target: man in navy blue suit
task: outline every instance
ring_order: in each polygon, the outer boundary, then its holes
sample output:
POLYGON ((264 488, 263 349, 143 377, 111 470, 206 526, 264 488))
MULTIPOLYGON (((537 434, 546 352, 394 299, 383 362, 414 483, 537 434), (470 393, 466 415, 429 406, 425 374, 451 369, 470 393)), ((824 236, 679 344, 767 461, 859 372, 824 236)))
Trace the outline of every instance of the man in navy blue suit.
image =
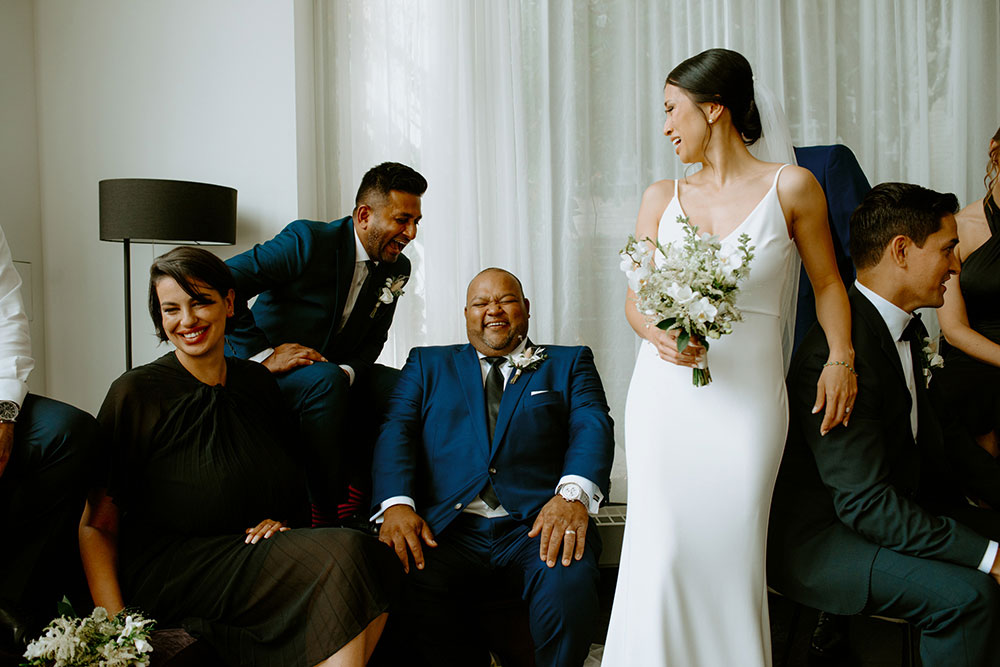
POLYGON ((351 521, 356 510, 363 508, 357 497, 366 490, 370 476, 370 458, 379 420, 399 371, 375 363, 385 342, 399 296, 410 274, 410 262, 401 252, 416 236, 426 180, 412 168, 398 163, 384 163, 370 169, 362 178, 352 215, 330 223, 297 219, 272 239, 228 260, 237 287, 236 313, 226 340, 231 355, 259 361, 274 374, 282 391, 299 417, 301 437, 306 451, 314 526, 351 521), (247 307, 247 300, 258 297, 252 309, 247 307), (348 424, 343 417, 353 415, 348 424))
POLYGON ((427 664, 466 666, 482 664, 487 656, 470 615, 489 589, 482 585, 488 578, 499 577, 528 603, 530 628, 538 666, 580 666, 587 655, 598 612, 598 559, 600 543, 591 521, 608 487, 613 451, 612 419, 589 347, 535 346, 527 339, 529 307, 517 278, 503 269, 490 268, 477 275, 469 285, 465 313, 469 344, 412 349, 400 376, 375 448, 373 473, 376 519, 383 519, 379 539, 394 548, 407 574, 401 620, 427 664))

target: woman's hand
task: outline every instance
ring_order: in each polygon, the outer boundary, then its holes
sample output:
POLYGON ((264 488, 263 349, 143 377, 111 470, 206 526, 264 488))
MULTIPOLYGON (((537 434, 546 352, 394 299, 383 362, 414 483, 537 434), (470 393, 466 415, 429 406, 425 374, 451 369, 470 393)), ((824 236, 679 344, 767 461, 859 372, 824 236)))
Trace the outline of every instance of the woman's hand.
POLYGON ((857 394, 857 379, 855 373, 842 363, 828 363, 822 370, 817 385, 817 396, 812 412, 816 414, 825 407, 825 414, 820 428, 820 432, 823 436, 838 424, 848 425, 857 394))
POLYGON ((705 353, 705 349, 696 338, 692 337, 682 353, 678 351, 677 339, 680 334, 680 329, 662 330, 651 324, 646 331, 646 337, 655 347, 661 359, 677 365, 696 368, 705 353))
POLYGON ((265 519, 254 527, 246 529, 247 536, 245 540, 245 544, 256 544, 261 538, 267 539, 277 532, 284 532, 291 529, 280 521, 265 519))

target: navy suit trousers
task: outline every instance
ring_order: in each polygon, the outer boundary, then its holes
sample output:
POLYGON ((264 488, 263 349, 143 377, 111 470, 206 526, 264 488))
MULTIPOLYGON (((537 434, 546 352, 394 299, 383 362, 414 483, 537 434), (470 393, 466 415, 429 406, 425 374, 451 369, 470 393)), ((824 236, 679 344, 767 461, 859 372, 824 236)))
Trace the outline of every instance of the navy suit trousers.
POLYGON ((499 589, 518 593, 528 603, 530 628, 538 667, 573 667, 582 665, 587 656, 599 614, 598 589, 599 573, 597 564, 601 546, 596 525, 590 521, 583 559, 565 567, 560 563, 551 569, 539 558, 540 539, 528 537, 532 521, 520 522, 508 517, 490 519, 463 513, 436 537, 437 548, 424 547, 425 567, 420 571, 411 565, 410 572, 404 579, 404 599, 402 624, 405 628, 407 645, 419 649, 425 665, 464 667, 489 664, 479 613, 491 592, 499 589))
MULTIPOLYGON (((345 501, 348 483, 366 494, 370 494, 372 454, 380 423, 385 414, 387 401, 399 375, 399 370, 377 364, 359 371, 352 386, 345 372, 336 363, 319 362, 275 376, 279 387, 298 418, 301 441, 304 452, 311 501, 327 512, 334 512, 337 503, 345 501)), ((367 514, 370 503, 364 500, 362 514, 367 514)))
POLYGON ((56 605, 63 595, 75 596, 81 608, 88 603, 77 541, 77 530, 88 488, 100 484, 95 468, 98 431, 96 420, 90 415, 68 404, 28 393, 15 426, 13 451, 9 464, 0 479, 0 511, 9 539, 0 550, 0 605, 12 605, 47 622, 56 615, 56 605))

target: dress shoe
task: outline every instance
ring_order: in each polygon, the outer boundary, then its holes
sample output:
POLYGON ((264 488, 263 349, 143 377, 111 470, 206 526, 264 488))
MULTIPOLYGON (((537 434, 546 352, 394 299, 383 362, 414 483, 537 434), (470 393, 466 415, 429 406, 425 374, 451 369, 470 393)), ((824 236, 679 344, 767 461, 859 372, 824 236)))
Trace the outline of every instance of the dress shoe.
POLYGON ((812 635, 809 650, 810 657, 825 660, 837 660, 846 656, 849 648, 848 633, 849 617, 832 614, 820 611, 817 623, 812 635))

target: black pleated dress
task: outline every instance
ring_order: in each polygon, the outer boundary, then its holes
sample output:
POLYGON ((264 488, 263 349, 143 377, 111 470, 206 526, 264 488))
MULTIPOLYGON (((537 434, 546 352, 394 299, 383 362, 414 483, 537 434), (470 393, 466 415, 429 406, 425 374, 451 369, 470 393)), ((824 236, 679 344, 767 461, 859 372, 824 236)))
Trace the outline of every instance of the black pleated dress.
MULTIPOLYGON (((958 349, 943 343, 942 350, 945 366, 933 371, 933 381, 939 384, 946 401, 949 413, 962 421, 975 436, 1000 428, 1000 368, 974 359, 958 349)), ((1000 236, 997 231, 1000 226, 1000 210, 991 195, 984 198, 984 210, 992 237, 965 258, 958 278, 971 328, 996 343, 1000 344, 1000 236)))
POLYGON ((400 569, 391 550, 361 532, 345 529, 295 529, 246 545, 244 531, 265 519, 293 521, 305 514, 305 480, 288 446, 296 438, 283 400, 269 371, 253 362, 227 357, 227 385, 209 386, 194 378, 171 353, 123 375, 112 385, 98 418, 113 451, 108 493, 120 509, 119 573, 126 604, 139 606, 163 626, 179 625, 209 642, 230 665, 313 666, 335 653, 386 609, 400 569))

